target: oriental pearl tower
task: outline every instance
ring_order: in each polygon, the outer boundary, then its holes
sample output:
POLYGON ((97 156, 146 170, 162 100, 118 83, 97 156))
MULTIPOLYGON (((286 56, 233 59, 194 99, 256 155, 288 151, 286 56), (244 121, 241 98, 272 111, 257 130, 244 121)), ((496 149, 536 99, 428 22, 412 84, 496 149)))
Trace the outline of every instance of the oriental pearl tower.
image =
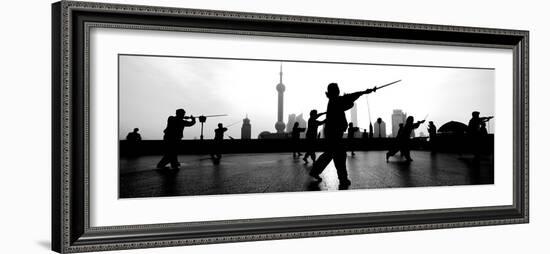
POLYGON ((286 126, 284 122, 283 121, 283 105, 284 97, 285 85, 284 85, 282 80, 283 76, 282 67, 282 63, 280 66, 280 82, 277 84, 276 89, 278 93, 278 119, 275 125, 275 129, 277 130, 277 133, 284 133, 285 128, 286 126))

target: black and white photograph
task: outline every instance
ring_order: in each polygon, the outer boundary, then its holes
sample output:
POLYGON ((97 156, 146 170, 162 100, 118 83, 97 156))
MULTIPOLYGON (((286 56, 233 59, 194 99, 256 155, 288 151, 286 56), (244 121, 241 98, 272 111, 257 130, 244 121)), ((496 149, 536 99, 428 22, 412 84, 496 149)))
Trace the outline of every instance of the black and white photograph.
POLYGON ((416 187, 434 187, 494 184, 494 139, 498 118, 495 114, 495 69, 467 66, 439 66, 394 64, 390 62, 331 62, 284 59, 257 59, 167 55, 118 54, 118 78, 119 198, 132 198, 289 192, 330 191, 416 187))
POLYGON ((341 254, 346 252, 448 254, 481 253, 539 253, 548 248, 546 233, 550 224, 548 149, 550 120, 548 116, 550 35, 546 4, 542 1, 502 2, 497 0, 448 2, 432 0, 361 1, 135 0, 6 1, 2 18, 2 66, 0 102, 3 116, 0 144, 2 151, 2 242, 0 253, 165 253, 206 254, 210 253, 269 254, 294 253, 341 254))

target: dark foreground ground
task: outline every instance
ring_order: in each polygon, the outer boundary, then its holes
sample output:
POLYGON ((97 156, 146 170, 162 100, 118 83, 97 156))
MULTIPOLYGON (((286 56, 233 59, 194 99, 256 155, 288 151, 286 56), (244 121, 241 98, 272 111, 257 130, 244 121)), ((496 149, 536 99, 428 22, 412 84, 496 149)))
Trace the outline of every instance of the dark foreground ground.
MULTIPOLYGON (((311 162, 305 166, 301 158, 293 159, 291 153, 270 153, 268 154, 226 154, 219 165, 214 165, 208 156, 192 155, 178 156, 183 167, 178 171, 154 169, 161 156, 143 156, 136 158, 122 158, 120 162, 119 197, 124 198, 198 195, 309 191, 330 190, 339 190, 339 184, 333 163, 330 163, 321 176, 324 180, 318 184, 308 176, 311 162)), ((493 162, 489 157, 483 158, 478 165, 472 162, 472 156, 444 153, 432 154, 426 151, 412 151, 413 162, 407 163, 398 155, 391 158, 389 163, 385 163, 385 151, 369 151, 367 152, 357 152, 353 158, 348 154, 347 164, 349 176, 352 183, 347 189, 389 188, 401 187, 440 186, 484 184, 493 184, 494 179, 493 162)))

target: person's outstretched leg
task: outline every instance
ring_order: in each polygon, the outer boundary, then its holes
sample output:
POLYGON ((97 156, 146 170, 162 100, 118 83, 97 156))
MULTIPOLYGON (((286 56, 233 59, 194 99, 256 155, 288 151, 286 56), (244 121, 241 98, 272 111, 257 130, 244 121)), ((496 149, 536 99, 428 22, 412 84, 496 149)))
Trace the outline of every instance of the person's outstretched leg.
POLYGON ((169 158, 167 158, 170 163, 172 169, 177 170, 178 170, 181 164, 178 162, 177 143, 178 142, 171 141, 168 146, 167 157, 169 158))
POLYGON ((307 151, 309 152, 306 152, 302 160, 303 160, 306 165, 308 162, 308 157, 311 156, 311 152, 307 151))
POLYGON ((177 157, 177 153, 173 152, 175 153, 170 154, 170 164, 172 169, 177 170, 179 169, 181 164, 179 162, 177 157))
POLYGON ((160 169, 164 169, 168 163, 169 164, 171 161, 171 152, 173 148, 169 141, 165 140, 162 142, 164 142, 163 147, 164 145, 164 154, 160 161, 157 164, 157 168, 160 169))
POLYGON ((352 183, 351 182, 348 178, 348 174, 346 164, 346 157, 347 157, 346 153, 343 149, 342 151, 338 151, 334 152, 334 162, 337 172, 338 178, 340 182, 340 185, 344 186, 348 186, 352 183))
POLYGON ((404 141, 401 148, 401 152, 402 156, 404 156, 407 162, 409 162, 413 161, 411 157, 410 156, 410 144, 408 140, 405 143, 404 141))
POLYGON ((157 167, 158 169, 162 169, 165 168, 168 163, 169 163, 168 156, 167 154, 164 154, 160 161, 157 163, 157 167))
POLYGON ((389 157, 393 156, 400 150, 397 148, 391 148, 386 154, 386 162, 389 162, 389 157))
POLYGON ((403 154, 407 161, 409 162, 413 161, 413 160, 410 155, 410 149, 406 148, 403 150, 403 154))
POLYGON ((333 156, 331 152, 324 152, 319 158, 319 159, 314 162, 310 172, 309 174, 317 180, 319 181, 323 180, 319 176, 328 165, 333 158, 333 156))

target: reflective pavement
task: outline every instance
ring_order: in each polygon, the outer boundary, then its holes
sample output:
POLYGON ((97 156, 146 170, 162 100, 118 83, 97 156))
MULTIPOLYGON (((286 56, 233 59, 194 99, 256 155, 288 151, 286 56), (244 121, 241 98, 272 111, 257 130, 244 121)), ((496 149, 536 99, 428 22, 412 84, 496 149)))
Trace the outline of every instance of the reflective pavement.
MULTIPOLYGON (((272 153, 268 154, 224 154, 220 165, 213 165, 209 155, 183 155, 178 157, 182 165, 179 171, 154 169, 161 156, 144 156, 136 158, 122 158, 120 162, 120 198, 226 194, 339 190, 339 184, 333 163, 330 163, 321 176, 324 180, 318 184, 307 174, 313 163, 305 164, 301 158, 293 158, 291 153, 272 153)), ((347 166, 350 179, 352 183, 347 189, 387 188, 404 187, 469 185, 476 184, 494 184, 493 158, 483 158, 479 164, 473 163, 471 155, 445 154, 432 154, 426 151, 411 151, 413 162, 407 163, 399 156, 393 156, 387 164, 385 160, 385 151, 370 151, 366 152, 357 152, 353 158, 348 153, 347 166)))

